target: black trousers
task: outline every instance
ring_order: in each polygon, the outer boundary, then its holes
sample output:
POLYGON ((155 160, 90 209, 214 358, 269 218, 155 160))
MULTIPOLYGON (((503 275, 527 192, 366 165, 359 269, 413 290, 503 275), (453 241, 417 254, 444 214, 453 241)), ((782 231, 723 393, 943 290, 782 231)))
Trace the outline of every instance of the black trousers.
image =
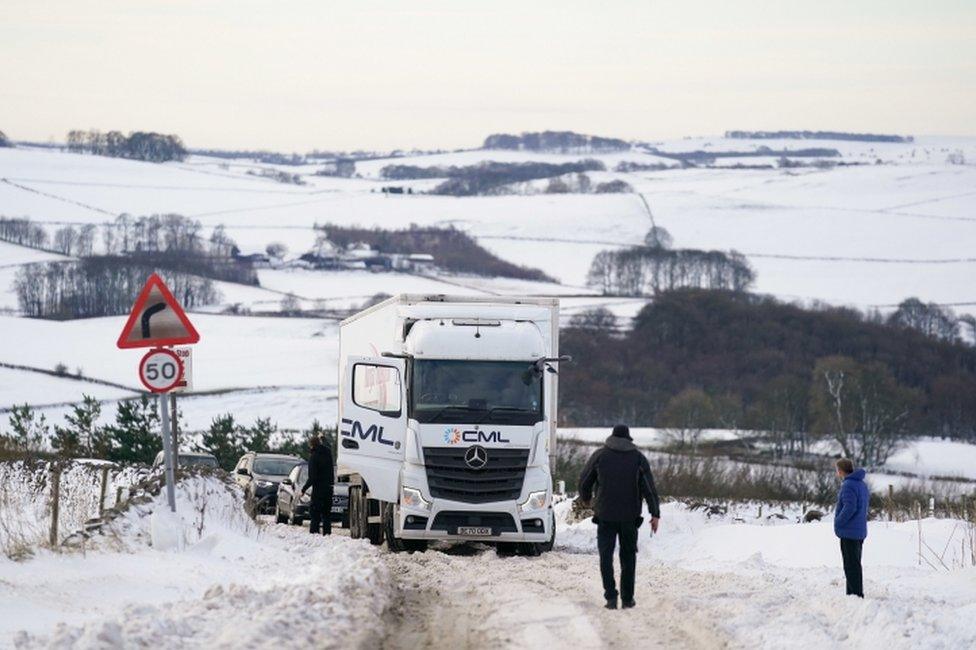
POLYGON ((618 537, 620 544, 619 554, 621 567, 620 584, 620 595, 623 601, 632 601, 634 596, 638 531, 636 522, 607 522, 600 519, 597 532, 601 574, 604 590, 604 595, 607 600, 615 600, 618 595, 614 573, 613 556, 618 537))
POLYGON ((846 595, 856 595, 863 598, 863 578, 861 560, 862 556, 863 540, 841 538, 840 543, 846 580, 846 595))
POLYGON ((328 489, 313 487, 310 504, 310 532, 314 534, 321 532, 326 535, 331 534, 331 508, 333 491, 330 485, 328 489))

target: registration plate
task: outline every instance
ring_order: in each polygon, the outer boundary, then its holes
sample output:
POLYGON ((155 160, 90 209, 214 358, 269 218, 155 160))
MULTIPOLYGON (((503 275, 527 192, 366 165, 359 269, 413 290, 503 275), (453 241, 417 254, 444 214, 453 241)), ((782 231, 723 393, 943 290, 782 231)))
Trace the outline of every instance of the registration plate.
POLYGON ((457 529, 457 535, 480 536, 491 536, 493 530, 489 527, 465 526, 459 526, 457 529))

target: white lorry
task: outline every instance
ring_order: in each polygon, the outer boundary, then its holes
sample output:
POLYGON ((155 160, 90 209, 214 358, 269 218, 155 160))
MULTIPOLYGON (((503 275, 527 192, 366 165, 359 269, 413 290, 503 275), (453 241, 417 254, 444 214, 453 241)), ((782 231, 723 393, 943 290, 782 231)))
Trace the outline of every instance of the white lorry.
POLYGON ((349 483, 350 535, 379 544, 386 540, 390 551, 421 550, 432 540, 479 541, 497 545, 499 550, 533 555, 551 549, 554 538, 551 463, 556 437, 559 310, 557 299, 541 298, 463 297, 439 295, 398 295, 344 320, 340 325, 338 480, 349 483))

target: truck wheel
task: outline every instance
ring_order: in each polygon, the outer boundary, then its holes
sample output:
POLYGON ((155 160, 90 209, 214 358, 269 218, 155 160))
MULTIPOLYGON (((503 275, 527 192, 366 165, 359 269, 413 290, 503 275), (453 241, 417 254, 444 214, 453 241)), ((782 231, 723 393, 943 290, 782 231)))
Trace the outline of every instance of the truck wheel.
POLYGON ((361 539, 363 536, 363 530, 360 503, 360 494, 362 490, 361 486, 351 486, 349 490, 349 505, 350 537, 353 539, 361 539))
POLYGON ((551 534, 550 538, 547 542, 537 543, 539 554, 549 552, 553 550, 556 532, 555 527, 555 519, 554 514, 550 516, 551 530, 551 534))
POLYGON ((496 554, 501 557, 511 557, 517 554, 518 544, 511 542, 498 542, 496 545, 496 554))
POLYGON ((522 543, 517 543, 517 554, 521 556, 535 557, 540 555, 542 543, 524 542, 522 543))
POLYGON ((366 512, 361 520, 365 523, 365 537, 369 540, 371 544, 377 546, 382 544, 384 540, 384 532, 382 522, 378 523, 368 523, 368 517, 380 517, 382 513, 382 502, 374 499, 362 498, 365 503, 366 507, 362 509, 366 512))

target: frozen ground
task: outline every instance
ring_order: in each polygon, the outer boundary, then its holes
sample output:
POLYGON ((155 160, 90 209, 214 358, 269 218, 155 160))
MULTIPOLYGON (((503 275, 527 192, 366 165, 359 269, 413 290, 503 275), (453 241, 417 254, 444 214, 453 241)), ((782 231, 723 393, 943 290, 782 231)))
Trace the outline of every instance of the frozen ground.
POLYGON ((325 539, 285 525, 254 525, 240 513, 237 493, 211 480, 197 479, 182 485, 179 494, 180 522, 160 514, 160 499, 131 513, 118 523, 111 542, 93 543, 86 553, 40 554, 25 562, 0 561, 0 646, 31 648, 126 648, 147 645, 162 648, 305 646, 347 648, 542 648, 565 647, 778 648, 782 647, 961 648, 976 644, 976 574, 971 561, 971 529, 953 520, 871 524, 864 552, 866 600, 844 597, 839 553, 829 520, 812 524, 789 523, 797 511, 788 508, 786 520, 758 516, 754 507, 713 519, 678 504, 665 504, 660 532, 653 538, 642 528, 635 611, 603 610, 593 523, 565 523, 569 501, 556 506, 560 522, 556 551, 537 558, 502 558, 481 545, 465 545, 410 555, 393 555, 340 535, 325 539), (925 546, 921 560, 918 551, 920 530, 925 546))

